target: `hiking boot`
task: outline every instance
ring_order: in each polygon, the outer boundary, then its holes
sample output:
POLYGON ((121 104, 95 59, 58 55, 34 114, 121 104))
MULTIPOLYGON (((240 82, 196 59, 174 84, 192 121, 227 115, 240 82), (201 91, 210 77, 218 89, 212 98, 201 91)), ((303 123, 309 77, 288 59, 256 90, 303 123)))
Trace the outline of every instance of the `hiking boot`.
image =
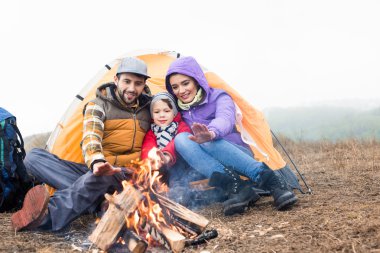
POLYGON ((36 228, 41 225, 41 224, 47 216, 48 212, 47 208, 50 196, 45 186, 41 185, 37 185, 28 191, 25 197, 22 209, 18 211, 11 216, 11 220, 13 228, 17 231, 24 229, 31 229, 36 228))
POLYGON ((236 194, 231 194, 229 195, 229 199, 223 202, 223 211, 226 216, 245 212, 251 204, 255 203, 260 197, 252 188, 251 186, 247 185, 246 185, 236 194))
POLYGON ((240 178, 240 176, 231 169, 227 168, 225 169, 228 174, 218 172, 214 172, 211 176, 209 180, 209 185, 223 189, 228 195, 228 199, 223 202, 223 210, 225 215, 232 215, 238 213, 242 213, 247 210, 249 205, 255 203, 260 197, 252 188, 250 185, 240 178))
POLYGON ((286 209, 290 207, 296 203, 298 199, 289 187, 287 183, 282 176, 277 175, 273 170, 269 169, 265 169, 261 174, 260 186, 259 187, 270 192, 274 200, 274 204, 277 210, 282 210, 286 209))

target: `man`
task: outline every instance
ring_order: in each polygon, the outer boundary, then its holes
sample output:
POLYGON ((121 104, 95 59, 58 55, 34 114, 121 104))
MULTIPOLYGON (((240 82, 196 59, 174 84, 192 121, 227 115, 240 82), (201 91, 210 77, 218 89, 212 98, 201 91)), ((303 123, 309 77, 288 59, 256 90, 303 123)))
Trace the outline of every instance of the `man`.
POLYGON ((146 64, 139 59, 128 57, 123 59, 114 78, 114 83, 105 83, 97 89, 96 98, 84 107, 83 135, 81 144, 85 165, 63 160, 43 149, 33 149, 26 157, 24 161, 27 170, 40 181, 50 185, 57 189, 54 195, 50 198, 46 188, 40 185, 33 188, 26 195, 22 209, 12 215, 11 220, 15 230, 39 228, 45 230, 58 231, 85 212, 94 212, 104 198, 104 194, 122 190, 121 181, 127 178, 125 167, 131 160, 139 158, 143 139, 150 126, 150 116, 149 107, 151 98, 143 93, 148 76, 146 64))

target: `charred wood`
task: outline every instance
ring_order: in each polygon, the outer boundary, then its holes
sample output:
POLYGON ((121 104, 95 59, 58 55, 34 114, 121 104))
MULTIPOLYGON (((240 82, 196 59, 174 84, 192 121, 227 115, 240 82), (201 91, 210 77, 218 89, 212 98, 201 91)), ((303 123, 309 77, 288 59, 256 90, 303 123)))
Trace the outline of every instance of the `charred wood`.
POLYGON ((196 213, 177 203, 164 196, 157 194, 156 195, 157 199, 158 199, 160 204, 163 208, 168 209, 170 214, 173 216, 185 221, 184 224, 185 224, 189 227, 195 232, 199 233, 203 231, 208 226, 209 222, 206 218, 196 213))
POLYGON ((178 232, 171 229, 167 226, 163 224, 158 227, 157 226, 146 223, 143 229, 151 235, 154 240, 158 242, 166 248, 176 253, 176 252, 180 252, 184 249, 185 245, 185 241, 186 239, 183 235, 178 232))
POLYGON ((188 246, 192 246, 202 244, 208 241, 209 240, 216 238, 218 235, 218 234, 217 230, 213 229, 211 230, 207 230, 205 231, 197 237, 193 239, 190 239, 186 240, 185 244, 186 248, 188 246))

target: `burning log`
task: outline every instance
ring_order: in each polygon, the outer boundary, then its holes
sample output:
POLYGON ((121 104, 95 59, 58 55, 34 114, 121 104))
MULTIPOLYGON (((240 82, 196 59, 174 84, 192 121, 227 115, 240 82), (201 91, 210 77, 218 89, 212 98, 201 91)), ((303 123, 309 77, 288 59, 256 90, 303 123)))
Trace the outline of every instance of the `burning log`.
MULTIPOLYGON (((160 181, 159 168, 159 160, 153 157, 151 160, 146 159, 142 161, 132 161, 129 172, 131 176, 129 182, 123 181, 124 190, 119 194, 111 196, 107 194, 105 196, 109 203, 109 208, 103 216, 96 228, 90 236, 89 239, 101 249, 106 250, 114 250, 119 251, 128 248, 129 252, 138 253, 145 252, 148 244, 153 245, 157 242, 173 252, 181 252, 186 245, 192 245, 203 242, 213 236, 209 236, 198 238, 197 236, 203 232, 209 223, 206 218, 193 212, 185 207, 169 199, 161 194, 167 191, 167 186, 160 181), (115 246, 110 248, 117 240, 124 231, 124 235, 121 239, 121 244, 115 246), (189 241, 192 238, 198 241, 189 241), (146 241, 139 236, 145 237, 146 241)), ((151 150, 152 153, 157 155, 155 150, 151 150)))
POLYGON ((173 201, 164 196, 163 196, 159 194, 155 194, 155 195, 159 201, 160 205, 165 209, 169 210, 170 214, 175 217, 174 222, 179 222, 186 226, 187 228, 191 228, 191 230, 198 234, 205 230, 205 229, 209 223, 209 220, 202 216, 173 201))
POLYGON ((176 253, 176 252, 180 252, 184 249, 185 245, 186 239, 184 236, 177 232, 171 229, 167 226, 162 224, 159 228, 153 225, 146 223, 144 228, 143 229, 151 235, 153 239, 160 243, 162 245, 166 248, 176 253))
POLYGON ((108 209, 101 219, 96 228, 90 236, 89 240, 95 244, 101 249, 106 250, 118 239, 119 232, 125 225, 125 216, 133 212, 136 208, 142 197, 141 193, 135 189, 131 186, 124 184, 124 190, 120 194, 112 196, 107 194, 106 193, 106 197, 109 202, 109 207, 108 209))
POLYGON ((169 219, 171 220, 172 225, 176 226, 177 228, 181 230, 187 234, 192 238, 198 236, 199 232, 198 231, 194 231, 192 227, 185 222, 187 221, 184 221, 177 217, 174 217, 172 214, 169 219))
POLYGON ((124 235, 123 238, 124 242, 126 243, 128 248, 131 253, 141 253, 145 252, 145 251, 148 246, 148 245, 147 241, 143 239, 135 233, 133 231, 127 230, 124 235))
POLYGON ((146 250, 148 246, 148 242, 132 231, 128 230, 125 230, 123 234, 119 239, 120 243, 116 244, 115 244, 107 251, 110 253, 128 252, 135 253, 144 253, 146 250))

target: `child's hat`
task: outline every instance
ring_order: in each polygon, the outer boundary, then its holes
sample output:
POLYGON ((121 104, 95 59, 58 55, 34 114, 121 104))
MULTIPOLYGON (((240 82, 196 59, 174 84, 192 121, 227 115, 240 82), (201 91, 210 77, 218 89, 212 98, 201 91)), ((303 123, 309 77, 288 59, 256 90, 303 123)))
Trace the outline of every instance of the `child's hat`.
POLYGON ((172 95, 170 93, 166 92, 157 92, 153 97, 150 106, 150 111, 152 115, 153 105, 154 103, 159 100, 165 99, 169 100, 170 104, 172 105, 174 116, 176 116, 178 112, 177 105, 176 106, 176 101, 172 95))

